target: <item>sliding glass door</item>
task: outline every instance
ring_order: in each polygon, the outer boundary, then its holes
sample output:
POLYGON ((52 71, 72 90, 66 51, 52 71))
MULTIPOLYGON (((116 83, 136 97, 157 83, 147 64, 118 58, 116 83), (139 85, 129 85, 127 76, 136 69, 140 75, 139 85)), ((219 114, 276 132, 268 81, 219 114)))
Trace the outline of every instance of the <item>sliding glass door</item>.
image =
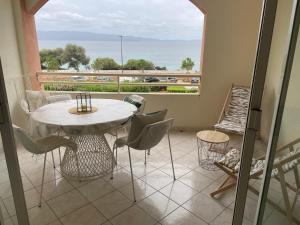
POLYGON ((0 225, 29 225, 28 217, 25 200, 24 193, 21 176, 16 149, 10 116, 10 114, 6 92, 6 90, 2 68, 0 59, 0 138, 1 136, 0 143, 0 205, 1 209, 0 216, 0 225))
POLYGON ((300 13, 298 0, 266 0, 265 4, 256 64, 254 72, 247 128, 244 138, 243 150, 238 183, 233 224, 237 225, 244 224, 268 224, 277 225, 299 224, 296 212, 300 210, 299 199, 295 197, 299 191, 298 170, 295 165, 300 159, 296 152, 300 145, 292 142, 300 137, 300 124, 298 118, 300 110, 297 102, 300 96, 299 59, 299 53, 294 56, 297 40, 300 13), (279 146, 286 146, 282 151, 278 152, 282 147, 279 146), (291 160, 292 164, 285 165, 291 160), (279 163, 283 156, 283 163, 279 163))

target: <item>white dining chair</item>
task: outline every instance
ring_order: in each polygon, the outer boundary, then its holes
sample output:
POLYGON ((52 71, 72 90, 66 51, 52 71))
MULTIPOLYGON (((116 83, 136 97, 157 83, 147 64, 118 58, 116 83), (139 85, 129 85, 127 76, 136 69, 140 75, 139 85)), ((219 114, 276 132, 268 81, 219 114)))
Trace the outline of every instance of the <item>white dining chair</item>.
MULTIPOLYGON (((169 133, 173 123, 174 119, 165 120, 145 125, 140 133, 131 130, 136 127, 134 123, 138 123, 138 120, 133 120, 131 129, 129 133, 136 133, 135 137, 131 136, 126 139, 124 138, 120 138, 115 141, 113 148, 113 154, 114 156, 114 151, 118 149, 116 148, 127 146, 128 150, 129 159, 132 185, 134 202, 136 202, 136 198, 135 191, 133 173, 131 155, 131 149, 142 151, 145 151, 145 165, 146 163, 147 151, 152 148, 159 144, 163 137, 167 134, 169 149, 173 175, 173 179, 176 180, 173 161, 172 151, 169 133)), ((111 179, 113 179, 113 172, 115 160, 114 161, 114 157, 112 161, 112 166, 111 179)))
MULTIPOLYGON (((39 203, 39 207, 41 207, 41 203, 43 191, 45 172, 47 153, 52 151, 62 146, 71 148, 75 153, 77 150, 77 144, 68 139, 67 139, 63 137, 53 135, 45 137, 35 140, 30 137, 23 129, 15 125, 13 125, 14 133, 17 138, 21 143, 26 150, 34 154, 35 154, 39 155, 44 154, 44 159, 43 168, 42 179, 40 195, 39 203)), ((76 158, 78 171, 78 175, 80 175, 80 173, 78 165, 78 158, 76 158)), ((77 156, 76 153, 75 156, 77 156)))
MULTIPOLYGON (((123 99, 124 102, 127 102, 137 107, 137 112, 136 110, 135 115, 139 115, 143 114, 145 107, 146 102, 145 98, 139 95, 128 95, 130 96, 125 96, 123 99)), ((126 131, 122 133, 126 133, 128 134, 130 127, 130 120, 128 120, 120 126, 108 132, 109 134, 113 136, 117 139, 119 138, 120 132, 124 131, 126 131)), ((118 155, 117 151, 115 152, 116 156, 116 160, 117 162, 118 155)), ((150 152, 149 153, 150 155, 150 152)))

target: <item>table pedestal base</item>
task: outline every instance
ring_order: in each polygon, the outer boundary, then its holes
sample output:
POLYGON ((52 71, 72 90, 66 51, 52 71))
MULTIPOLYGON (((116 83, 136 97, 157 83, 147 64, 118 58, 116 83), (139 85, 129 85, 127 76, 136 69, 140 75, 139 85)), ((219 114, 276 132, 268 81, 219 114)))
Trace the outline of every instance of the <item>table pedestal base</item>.
POLYGON ((67 148, 65 153, 63 159, 61 166, 61 170, 64 176, 73 179, 78 179, 82 180, 93 179, 104 176, 111 172, 112 166, 112 161, 114 158, 111 150, 104 135, 80 135, 78 136, 71 136, 70 139, 76 143, 78 148, 76 153, 71 150, 72 149, 67 148))

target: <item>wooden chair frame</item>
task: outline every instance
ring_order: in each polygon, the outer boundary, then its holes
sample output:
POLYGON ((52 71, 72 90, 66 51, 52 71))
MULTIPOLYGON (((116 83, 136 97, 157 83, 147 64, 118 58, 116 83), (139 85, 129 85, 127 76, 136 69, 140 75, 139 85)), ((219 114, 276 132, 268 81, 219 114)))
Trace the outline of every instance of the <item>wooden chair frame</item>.
MULTIPOLYGON (((287 182, 285 178, 285 173, 282 167, 287 163, 300 158, 300 152, 297 153, 278 161, 278 162, 274 163, 273 169, 278 169, 278 174, 274 177, 280 184, 282 193, 285 206, 285 210, 280 207, 275 203, 272 200, 268 199, 268 203, 269 203, 279 211, 287 216, 288 220, 291 222, 295 222, 300 225, 300 221, 293 216, 292 212, 295 206, 298 196, 300 193, 300 183, 299 174, 297 166, 292 169, 294 174, 296 183, 296 187, 287 182), (290 202, 288 194, 288 188, 296 193, 293 203, 290 202)), ((213 163, 228 175, 227 177, 218 188, 216 191, 210 193, 210 196, 213 197, 226 191, 232 188, 232 187, 236 186, 238 178, 238 172, 218 162, 213 163)), ((277 153, 281 152, 285 150, 289 150, 291 152, 295 150, 294 145, 300 143, 300 138, 297 139, 282 147, 277 150, 277 153)), ((263 169, 262 169, 252 174, 251 174, 249 179, 259 179, 259 176, 263 174, 263 169)), ((258 195, 259 193, 255 188, 249 185, 249 190, 258 195)), ((264 159, 264 157, 258 159, 264 159)))

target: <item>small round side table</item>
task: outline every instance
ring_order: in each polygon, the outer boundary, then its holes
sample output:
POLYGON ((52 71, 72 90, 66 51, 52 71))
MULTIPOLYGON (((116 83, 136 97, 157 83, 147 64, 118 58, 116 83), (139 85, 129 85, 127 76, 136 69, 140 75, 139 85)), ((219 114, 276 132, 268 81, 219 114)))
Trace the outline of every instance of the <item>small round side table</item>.
POLYGON ((221 132, 212 130, 205 130, 197 133, 197 135, 198 157, 199 165, 203 168, 207 170, 215 170, 219 169, 214 165, 214 162, 220 160, 221 158, 226 152, 227 147, 230 139, 229 136, 221 132))

